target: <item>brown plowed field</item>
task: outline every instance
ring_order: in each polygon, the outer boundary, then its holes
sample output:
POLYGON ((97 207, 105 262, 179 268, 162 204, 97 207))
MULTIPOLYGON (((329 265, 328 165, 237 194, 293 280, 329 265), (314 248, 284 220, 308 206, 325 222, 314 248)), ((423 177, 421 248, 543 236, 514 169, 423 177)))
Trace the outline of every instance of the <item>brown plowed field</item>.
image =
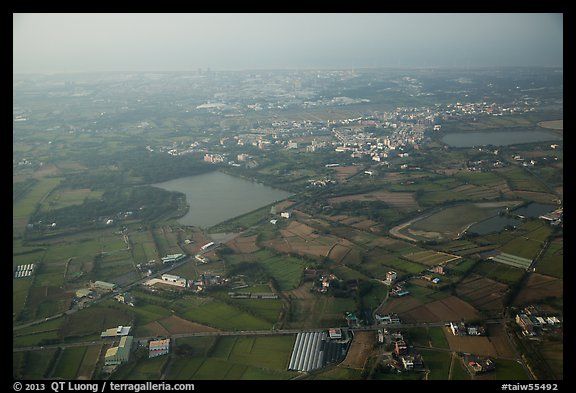
POLYGON ((343 245, 335 244, 329 252, 328 257, 332 259, 337 263, 340 263, 344 258, 350 251, 350 248, 342 246, 343 245))
POLYGON ((185 320, 177 316, 171 316, 160 320, 151 322, 143 327, 150 336, 166 336, 174 334, 194 333, 201 332, 207 332, 218 331, 218 329, 185 320))
POLYGON ((511 346, 510 341, 506 335, 507 335, 502 325, 500 324, 487 324, 487 337, 492 343, 498 354, 498 357, 509 358, 514 358, 515 356, 514 350, 511 346))
POLYGON ((330 198, 328 203, 335 204, 351 201, 382 201, 393 207, 400 208, 417 208, 418 204, 415 199, 414 193, 406 192, 377 191, 363 194, 352 195, 330 198))
POLYGON ((473 319, 477 317, 478 313, 473 307, 456 297, 453 296, 426 304, 427 309, 438 317, 440 321, 447 321, 465 319, 473 319))
POLYGON ((353 224, 352 226, 359 229, 365 230, 375 226, 379 224, 378 223, 372 220, 368 219, 361 221, 353 224))
POLYGON ((423 305, 423 302, 411 296, 400 298, 394 298, 390 299, 386 302, 384 306, 379 309, 378 313, 383 314, 396 313, 398 314, 405 313, 413 309, 418 308, 423 305))
POLYGON ((418 322, 434 322, 467 320, 479 319, 480 316, 477 310, 469 304, 455 296, 451 296, 447 298, 431 302, 403 313, 397 312, 402 320, 418 322))
POLYGON ((353 244, 349 241, 345 239, 330 235, 323 235, 313 232, 317 232, 314 228, 294 220, 290 223, 286 229, 280 230, 281 238, 263 242, 263 246, 273 248, 280 252, 304 254, 324 257, 329 256, 341 261, 349 252, 350 248, 353 244))
POLYGON ((538 192, 518 190, 514 190, 513 193, 519 198, 526 199, 530 199, 536 202, 545 203, 556 203, 557 198, 554 194, 542 192, 538 192))
POLYGON ((402 322, 410 323, 419 322, 437 322, 441 321, 436 314, 432 312, 425 306, 421 306, 406 312, 398 314, 402 322))
POLYGON ((164 327, 172 334, 192 333, 201 332, 207 332, 218 331, 218 329, 200 324, 188 321, 177 316, 173 315, 159 321, 163 327, 164 327))
POLYGON ((517 296, 513 303, 519 305, 549 297, 563 297, 563 280, 553 277, 543 275, 536 273, 531 273, 524 287, 517 296))
POLYGON ((239 253, 251 253, 259 250, 260 248, 256 243, 257 234, 253 236, 245 237, 237 237, 225 244, 230 247, 230 248, 239 253))
POLYGON ((446 336, 451 350, 458 352, 462 352, 491 357, 497 357, 498 353, 492 342, 485 336, 454 336, 451 332, 447 332, 446 336))
POLYGON ((294 201, 290 200, 285 200, 275 205, 276 210, 278 213, 287 209, 295 203, 294 201))
POLYGON ((357 369, 362 369, 376 342, 376 334, 372 331, 361 331, 354 333, 354 337, 349 350, 345 359, 342 363, 341 366, 357 369))
POLYGON ((346 179, 351 176, 357 173, 362 167, 358 166, 343 166, 341 167, 331 167, 333 168, 330 168, 336 172, 335 176, 337 180, 341 181, 346 179))
POLYGON ((311 238, 314 239, 320 235, 314 233, 314 228, 304 224, 300 223, 297 221, 291 221, 286 229, 280 231, 283 237, 297 236, 309 239, 311 238))
POLYGON ((152 336, 166 336, 170 335, 170 332, 165 328, 157 321, 153 321, 143 326, 143 329, 145 333, 145 335, 152 336))
POLYGON ((475 307, 481 310, 491 310, 500 309, 503 307, 502 300, 503 296, 508 289, 506 285, 476 274, 472 274, 457 285, 456 291, 457 295, 462 297, 472 304, 475 307))

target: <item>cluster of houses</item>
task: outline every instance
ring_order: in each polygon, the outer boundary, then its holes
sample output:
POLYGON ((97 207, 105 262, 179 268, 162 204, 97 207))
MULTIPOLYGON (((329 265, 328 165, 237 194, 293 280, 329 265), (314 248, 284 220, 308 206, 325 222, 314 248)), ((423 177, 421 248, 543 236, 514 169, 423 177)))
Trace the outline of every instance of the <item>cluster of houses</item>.
POLYGON ((463 322, 449 322, 447 325, 454 336, 485 336, 486 332, 484 327, 479 325, 466 324, 463 322))
POLYGON ((334 274, 330 274, 328 275, 322 275, 320 279, 320 286, 315 288, 319 293, 324 293, 328 291, 331 282, 337 279, 337 278, 334 274))
POLYGON ((406 288, 407 283, 404 281, 400 281, 402 282, 397 282, 394 286, 389 292, 390 296, 395 297, 402 297, 407 295, 410 293, 406 288))
POLYGON ((471 375, 475 375, 495 370, 496 368, 495 362, 491 359, 469 354, 464 354, 464 362, 469 371, 471 375))
POLYGON ((356 328, 360 327, 360 321, 359 319, 354 312, 346 312, 345 315, 345 319, 349 328, 356 328))
POLYGON ((154 278, 147 281, 145 285, 150 287, 154 287, 158 284, 161 284, 178 288, 189 289, 197 293, 201 292, 206 288, 212 286, 222 285, 229 282, 229 279, 225 279, 218 275, 208 273, 204 273, 196 280, 188 280, 180 276, 169 274, 164 274, 159 278, 154 278))
POLYGON ((429 275, 421 275, 420 278, 426 281, 429 281, 435 284, 437 284, 440 282, 440 278, 436 277, 434 278, 433 276, 429 275))
POLYGON ((393 271, 388 271, 386 275, 385 284, 389 286, 390 286, 396 281, 397 277, 397 272, 393 271))
POLYGON ((386 324, 384 325, 391 324, 400 324, 401 322, 400 318, 399 317, 396 313, 390 313, 392 314, 382 315, 384 316, 377 314, 375 316, 375 320, 377 324, 386 324))
POLYGON ((114 299, 120 303, 128 305, 134 307, 136 302, 135 298, 129 293, 127 292, 123 292, 125 293, 120 293, 114 296, 114 299))
POLYGON ((536 336, 540 333, 557 330, 561 327, 562 321, 556 316, 547 315, 535 306, 528 306, 520 310, 516 315, 515 320, 519 327, 521 328, 524 335, 536 336))
POLYGON ((391 364, 398 372, 413 371, 423 371, 425 370, 421 354, 410 348, 407 344, 403 336, 400 332, 399 332, 389 334, 389 335, 393 349, 392 356, 393 361, 391 364))

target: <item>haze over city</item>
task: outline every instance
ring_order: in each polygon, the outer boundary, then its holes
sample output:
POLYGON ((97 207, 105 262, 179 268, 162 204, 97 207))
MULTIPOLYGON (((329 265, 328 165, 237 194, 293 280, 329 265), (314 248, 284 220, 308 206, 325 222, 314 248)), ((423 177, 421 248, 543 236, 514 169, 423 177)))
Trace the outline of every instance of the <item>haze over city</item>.
POLYGON ((200 13, 173 14, 167 13, 132 14, 128 13, 14 13, 13 18, 13 73, 47 73, 125 71, 196 71, 199 67, 215 70, 319 68, 361 68, 390 67, 561 66, 563 62, 563 14, 417 13, 413 14, 397 13, 239 13, 208 14, 200 13))

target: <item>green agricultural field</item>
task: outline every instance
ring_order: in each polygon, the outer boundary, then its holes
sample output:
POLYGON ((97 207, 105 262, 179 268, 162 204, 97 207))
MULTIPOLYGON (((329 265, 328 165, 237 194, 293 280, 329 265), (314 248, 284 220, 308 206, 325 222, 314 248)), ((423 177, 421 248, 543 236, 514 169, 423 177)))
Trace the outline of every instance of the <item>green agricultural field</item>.
POLYGON ((45 349, 41 351, 13 352, 13 376, 17 379, 36 380, 40 380, 47 376, 50 371, 49 368, 54 357, 57 355, 58 349, 54 348, 55 349, 45 349))
POLYGON ((475 185, 482 186, 496 186, 501 182, 501 178, 493 172, 481 172, 461 171, 453 175, 462 181, 470 183, 475 185))
POLYGON ((463 259, 459 261, 457 261, 449 266, 452 271, 457 274, 461 274, 466 272, 472 268, 476 262, 475 260, 471 259, 463 259))
POLYGON ((410 260, 424 265, 431 266, 445 263, 460 259, 460 257, 440 252, 429 250, 408 254, 403 255, 402 257, 410 260))
POLYGON ((23 373, 25 372, 27 359, 26 358, 28 354, 24 352, 13 352, 13 360, 12 364, 13 368, 13 378, 16 379, 22 379, 23 377, 23 373))
POLYGON ((486 374, 486 379, 503 380, 529 380, 530 378, 526 373, 526 372, 521 364, 514 360, 502 359, 495 359, 496 368, 494 372, 486 374))
POLYGON ((467 240, 455 240, 450 242, 449 242, 442 245, 442 249, 449 253, 466 250, 468 249, 477 247, 478 246, 474 243, 467 240))
POLYGON ((482 261, 475 266, 475 272, 484 276, 506 284, 508 285, 512 285, 519 281, 523 276, 525 272, 525 269, 515 267, 492 261, 482 261))
POLYGON ((53 377, 57 377, 68 380, 72 380, 76 378, 79 369, 85 354, 87 347, 69 347, 64 349, 59 359, 54 372, 53 377))
POLYGON ((136 323, 139 325, 144 325, 150 322, 158 320, 166 317, 171 315, 171 311, 161 306, 153 304, 137 305, 134 307, 118 304, 128 309, 133 311, 136 315, 136 323))
POLYGON ((340 279, 343 280, 365 279, 369 279, 371 278, 362 273, 348 266, 342 265, 343 266, 338 266, 332 269, 334 274, 340 279))
POLYGON ((23 328, 14 331, 14 337, 21 336, 37 334, 37 333, 42 332, 58 331, 64 321, 64 317, 60 317, 53 319, 36 324, 23 328))
POLYGON ((232 306, 215 299, 204 299, 204 302, 198 305, 190 305, 187 310, 182 315, 182 317, 191 321, 200 323, 220 329, 225 330, 263 330, 272 328, 273 323, 257 317, 232 306))
POLYGON ((164 235, 164 233, 161 228, 157 228, 152 231, 152 237, 153 239, 159 254, 162 256, 164 256, 171 253, 170 249, 170 245, 168 241, 164 235))
POLYGON ((268 205, 253 211, 240 216, 216 225, 209 229, 210 233, 230 232, 238 229, 239 228, 248 228, 253 226, 266 219, 270 216, 270 211, 271 205, 268 205))
POLYGON ((210 357, 228 360, 229 357, 234 347, 238 337, 232 336, 226 336, 224 337, 219 337, 216 343, 212 349, 210 355, 210 357))
POLYGON ((494 208, 486 208, 480 207, 476 204, 472 203, 467 203, 444 209, 412 224, 410 228, 414 230, 420 230, 430 232, 439 232, 445 234, 449 237, 454 237, 460 232, 472 223, 481 221, 494 215, 494 208))
POLYGON ((113 375, 114 379, 136 380, 140 381, 145 380, 160 380, 162 370, 165 364, 168 360, 168 356, 160 356, 149 359, 146 356, 138 360, 132 359, 132 361, 122 369, 121 369, 117 375, 113 375))
POLYGON ((447 339, 445 335, 445 329, 441 327, 430 327, 428 330, 428 334, 431 341, 433 347, 438 348, 440 348, 449 349, 449 345, 447 339))
POLYGON ((193 377, 195 381, 196 380, 225 380, 230 369, 235 365, 224 360, 213 358, 208 358, 204 360, 204 361, 196 371, 193 377))
POLYGON ((339 298, 329 296, 320 298, 325 300, 322 302, 321 313, 324 314, 338 314, 339 316, 344 315, 345 312, 353 310, 356 306, 354 299, 350 298, 339 298))
POLYGON ((450 296, 449 291, 437 291, 420 285, 412 284, 406 288, 411 293, 407 296, 412 296, 420 300, 425 303, 428 303, 433 301, 442 299, 446 297, 450 296))
POLYGON ((523 190, 533 192, 549 192, 536 178, 521 167, 517 166, 512 166, 501 169, 496 173, 506 179, 511 190, 523 190))
POLYGON ((459 359, 455 358, 452 364, 452 369, 451 380, 470 380, 471 378, 470 374, 468 372, 463 364, 459 359))
POLYGON ((135 279, 141 277, 136 273, 135 265, 128 250, 121 250, 121 251, 104 255, 96 264, 95 273, 98 280, 113 282, 117 282, 117 278, 122 275, 131 272, 136 274, 135 279))
POLYGON ((46 252, 46 248, 36 247, 22 247, 18 245, 15 240, 13 248, 13 268, 15 269, 19 265, 35 264, 42 261, 46 252))
POLYGON ((423 361, 425 366, 430 372, 428 376, 428 380, 448 380, 450 367, 451 363, 451 352, 444 352, 429 350, 425 350, 423 349, 419 351, 422 355, 423 361))
POLYGON ((303 271, 307 264, 304 260, 298 258, 285 255, 278 255, 268 250, 260 250, 250 254, 238 254, 227 256, 226 259, 232 264, 243 262, 254 262, 258 263, 265 268, 269 275, 274 278, 278 286, 281 291, 288 290, 295 288, 299 285, 303 271))
POLYGON ((181 277, 185 278, 189 280, 194 280, 198 278, 199 277, 199 273, 197 271, 194 260, 191 260, 175 269, 170 272, 170 274, 177 275, 181 277))
POLYGON ((24 347, 41 345, 48 341, 53 341, 59 339, 57 330, 49 330, 51 331, 42 332, 14 337, 13 342, 13 347, 24 347))
MULTIPOLYGON (((121 325, 128 326, 133 322, 135 309, 128 306, 124 309, 110 308, 103 305, 95 305, 81 310, 67 317, 66 323, 62 323, 60 334, 62 338, 75 337, 91 337, 95 336, 99 337, 101 332, 107 329, 121 325)), ((108 300, 108 304, 120 304, 108 300)))
POLYGON ((390 381, 418 380, 423 380, 426 374, 419 372, 399 373, 395 372, 375 372, 372 378, 375 380, 390 381))
POLYGON ((416 327, 414 328, 410 328, 408 331, 410 343, 414 345, 414 346, 427 347, 429 346, 429 338, 427 330, 425 327, 416 327))
POLYGON ((192 380, 194 376, 200 367, 203 363, 205 359, 204 357, 196 357, 188 358, 178 357, 177 361, 173 361, 172 364, 169 368, 167 375, 167 379, 174 380, 192 380))
POLYGON ((130 240, 134 248, 134 259, 136 263, 145 263, 151 260, 159 260, 160 256, 157 254, 153 236, 152 237, 151 231, 147 230, 145 231, 130 231, 129 236, 130 240))
POLYGON ((261 319, 274 323, 277 321, 284 304, 281 299, 233 299, 231 303, 240 309, 247 311, 261 319))
POLYGON ((41 206, 40 212, 46 212, 74 205, 81 205, 86 199, 94 199, 99 200, 104 192, 87 189, 63 189, 59 188, 52 191, 48 197, 44 201, 41 206))
POLYGON ((280 290, 283 291, 292 289, 298 286, 302 277, 302 273, 307 264, 300 259, 286 256, 275 256, 263 261, 264 266, 265 266, 270 274, 276 281, 280 290))
POLYGON ((361 266, 363 270, 366 269, 373 277, 380 278, 385 277, 386 273, 391 270, 394 270, 398 272, 418 273, 425 269, 421 264, 410 261, 402 257, 402 253, 396 251, 394 252, 387 251, 379 247, 377 247, 367 255, 364 256, 361 266))
POLYGON ((18 320, 24 315, 20 315, 25 308, 28 295, 29 291, 32 286, 33 282, 33 277, 24 277, 26 278, 13 279, 13 306, 12 310, 13 314, 13 320, 18 320))
POLYGON ((41 203, 43 199, 47 197, 54 188, 56 188, 62 179, 60 178, 41 178, 31 188, 26 194, 13 203, 13 228, 14 234, 20 234, 24 229, 30 216, 35 210, 37 206, 41 203))
POLYGON ((472 199, 469 197, 461 193, 455 192, 451 190, 443 190, 437 191, 426 192, 418 199, 418 203, 423 206, 434 206, 442 203, 462 201, 472 199))
MULTIPOLYGON (((272 380, 287 379, 297 374, 286 371, 295 337, 292 335, 287 336, 263 336, 219 337, 209 352, 203 351, 182 358, 178 356, 174 361, 168 372, 167 377, 171 379, 182 379, 201 380, 206 379, 215 380, 224 379, 233 380, 256 379, 268 379, 272 380)), ((195 349, 195 341, 189 340, 186 344, 195 349)), ((181 345, 180 339, 177 345, 181 345)))
POLYGON ((416 263, 406 260, 398 258, 394 258, 386 262, 400 275, 402 275, 399 273, 404 272, 414 274, 422 272, 426 268, 420 264, 416 263))
POLYGON ((524 258, 533 259, 538 255, 547 237, 552 233, 552 229, 546 223, 535 221, 529 221, 518 228, 514 233, 517 236, 503 245, 498 249, 502 252, 524 258))
POLYGON ((548 275, 560 278, 563 278, 563 240, 562 239, 555 241, 551 242, 539 261, 536 266, 536 268, 539 273, 548 275))
POLYGON ((362 371, 360 370, 341 367, 336 366, 325 371, 316 372, 310 375, 309 379, 320 380, 362 380, 362 371))
POLYGON ((83 378, 90 379, 94 372, 102 349, 102 345, 94 345, 88 347, 85 354, 77 374, 77 378, 83 378))
POLYGON ((246 364, 254 367, 270 369, 281 371, 286 370, 287 368, 295 338, 292 334, 285 336, 255 337, 239 337, 230 353, 229 360, 241 364, 246 364))
POLYGON ((363 306, 368 308, 373 309, 377 308, 385 297, 388 292, 388 287, 382 284, 378 283, 374 283, 370 291, 362 296, 362 302, 363 306))

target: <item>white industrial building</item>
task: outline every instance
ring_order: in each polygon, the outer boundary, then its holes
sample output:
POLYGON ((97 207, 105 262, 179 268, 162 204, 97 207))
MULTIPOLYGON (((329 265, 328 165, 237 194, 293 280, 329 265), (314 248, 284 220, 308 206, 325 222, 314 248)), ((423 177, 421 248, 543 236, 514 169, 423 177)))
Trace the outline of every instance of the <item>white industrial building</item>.
POLYGON ((166 256, 161 258, 163 264, 176 262, 184 258, 186 256, 183 254, 179 253, 177 254, 170 254, 166 256))
POLYGON ((186 287, 187 281, 186 279, 182 278, 179 276, 168 274, 163 274, 162 277, 163 283, 165 283, 176 286, 182 287, 186 287))

